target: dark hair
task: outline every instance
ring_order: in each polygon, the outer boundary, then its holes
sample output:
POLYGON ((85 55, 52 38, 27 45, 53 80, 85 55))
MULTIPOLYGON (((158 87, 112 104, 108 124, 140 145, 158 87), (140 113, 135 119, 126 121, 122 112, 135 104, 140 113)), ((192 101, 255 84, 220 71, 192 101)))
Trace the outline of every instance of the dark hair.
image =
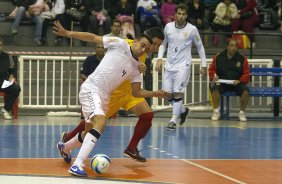
POLYGON ((238 40, 234 38, 228 38, 226 41, 226 46, 228 46, 231 41, 235 41, 236 43, 237 44, 238 44, 238 40))
POLYGON ((151 45, 153 43, 152 38, 151 36, 145 33, 143 33, 140 38, 145 37, 150 43, 151 45))
POLYGON ((181 3, 177 5, 175 9, 175 12, 179 11, 177 10, 180 9, 185 10, 188 15, 188 6, 185 4, 181 3))
POLYGON ((154 38, 158 38, 162 40, 164 39, 164 34, 162 29, 158 27, 153 27, 151 28, 150 28, 144 32, 145 34, 149 35, 152 39, 154 38))
POLYGON ((112 25, 115 23, 119 23, 121 26, 121 21, 117 19, 113 19, 115 20, 112 20, 112 25))

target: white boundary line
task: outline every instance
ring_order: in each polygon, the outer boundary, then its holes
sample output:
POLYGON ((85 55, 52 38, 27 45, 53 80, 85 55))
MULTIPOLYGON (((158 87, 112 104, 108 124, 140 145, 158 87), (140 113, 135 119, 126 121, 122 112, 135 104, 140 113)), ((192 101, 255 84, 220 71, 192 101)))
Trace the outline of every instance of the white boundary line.
POLYGON ((182 161, 195 166, 205 170, 212 173, 220 176, 229 180, 233 181, 237 183, 243 184, 247 184, 243 182, 230 177, 215 171, 208 168, 195 163, 188 160, 183 159, 179 159, 182 161))

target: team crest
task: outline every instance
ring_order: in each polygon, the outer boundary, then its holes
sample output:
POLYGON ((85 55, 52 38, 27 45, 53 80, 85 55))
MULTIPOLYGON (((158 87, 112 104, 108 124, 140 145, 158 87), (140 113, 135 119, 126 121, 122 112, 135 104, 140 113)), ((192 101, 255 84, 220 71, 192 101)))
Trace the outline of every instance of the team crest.
POLYGON ((184 38, 188 38, 188 32, 184 32, 183 34, 184 38))
POLYGON ((237 68, 241 67, 241 63, 238 61, 237 60, 236 66, 237 68))

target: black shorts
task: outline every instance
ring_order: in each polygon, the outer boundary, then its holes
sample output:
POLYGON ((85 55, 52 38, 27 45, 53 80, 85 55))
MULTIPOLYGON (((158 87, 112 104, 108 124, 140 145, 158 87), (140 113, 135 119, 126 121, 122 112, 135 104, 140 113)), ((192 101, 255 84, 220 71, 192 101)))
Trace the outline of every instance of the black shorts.
POLYGON ((249 89, 246 84, 241 83, 237 85, 224 84, 216 85, 213 86, 212 91, 219 90, 220 94, 222 94, 228 91, 234 91, 236 95, 241 96, 244 91, 248 91, 249 93, 249 89))

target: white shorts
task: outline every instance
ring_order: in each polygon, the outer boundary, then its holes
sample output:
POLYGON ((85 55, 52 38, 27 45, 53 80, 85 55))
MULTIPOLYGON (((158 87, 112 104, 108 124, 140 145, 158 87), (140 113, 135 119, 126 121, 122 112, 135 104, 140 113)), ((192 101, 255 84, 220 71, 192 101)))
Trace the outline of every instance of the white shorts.
POLYGON ((173 92, 177 92, 184 93, 189 81, 191 71, 190 67, 187 67, 182 70, 168 71, 165 70, 163 77, 162 84, 162 89, 166 91, 171 93, 173 92))
POLYGON ((104 98, 101 98, 99 93, 92 91, 83 90, 81 87, 81 90, 79 94, 79 97, 80 103, 82 107, 82 112, 84 116, 86 122, 90 123, 90 120, 93 116, 98 115, 104 115, 107 113, 108 109, 108 103, 102 100, 104 98))

